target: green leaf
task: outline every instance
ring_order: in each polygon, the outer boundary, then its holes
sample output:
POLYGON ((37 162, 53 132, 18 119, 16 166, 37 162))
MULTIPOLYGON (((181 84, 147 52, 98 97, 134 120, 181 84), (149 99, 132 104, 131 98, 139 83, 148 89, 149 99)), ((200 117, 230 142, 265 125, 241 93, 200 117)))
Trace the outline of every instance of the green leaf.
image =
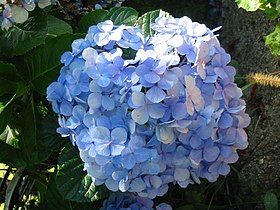
POLYGON ((17 167, 25 166, 25 162, 22 160, 21 151, 18 147, 18 139, 16 133, 11 128, 7 126, 5 130, 1 133, 0 138, 0 162, 12 166, 19 168, 17 167))
POLYGON ((93 25, 96 25, 101 22, 105 20, 105 18, 108 13, 108 11, 107 10, 99 9, 86 14, 86 15, 82 17, 77 26, 76 32, 81 33, 87 33, 89 27, 93 25))
POLYGON ((277 197, 274 193, 270 192, 268 192, 265 194, 264 201, 265 210, 278 210, 278 201, 277 197))
POLYGON ((47 31, 47 16, 41 9, 32 13, 33 15, 27 21, 22 24, 13 26, 10 30, 0 37, 0 53, 4 54, 9 57, 12 57, 17 55, 21 55, 27 52, 33 48, 45 42, 46 35, 47 31))
POLYGON ((12 114, 12 110, 11 106, 8 106, 1 112, 0 117, 0 133, 3 133, 7 126, 10 120, 12 114))
POLYGON ((77 209, 81 210, 96 209, 100 209, 100 208, 102 204, 100 203, 93 202, 89 203, 85 203, 75 202, 63 199, 63 198, 58 189, 56 184, 55 177, 56 176, 51 176, 47 189, 46 194, 45 200, 42 204, 32 210, 48 210, 52 209, 59 210, 73 210, 77 209))
POLYGON ((69 24, 62 20, 50 15, 48 15, 47 18, 47 34, 48 36, 52 36, 54 37, 58 36, 62 34, 71 33, 69 34, 73 33, 72 27, 69 24))
POLYGON ((135 23, 138 17, 138 13, 135 9, 127 7, 115 7, 111 9, 110 10, 107 15, 106 14, 105 20, 108 19, 112 20, 116 25, 122 24, 130 26, 133 26, 135 23))
POLYGON ((37 47, 31 51, 27 53, 25 57, 25 61, 29 70, 29 78, 32 82, 34 89, 44 95, 46 94, 46 89, 49 84, 57 79, 60 69, 62 65, 60 61, 61 55, 66 51, 71 50, 71 44, 74 40, 79 38, 83 36, 83 34, 64 34, 46 41, 46 44, 37 47))
POLYGON ((40 163, 38 156, 38 150, 37 131, 38 133, 37 126, 37 121, 34 104, 33 98, 32 97, 28 100, 30 100, 25 109, 21 115, 23 120, 23 124, 21 128, 20 127, 19 138, 19 144, 21 151, 22 151, 24 160, 30 165, 40 163))
POLYGON ((247 11, 255 11, 259 9, 261 7, 262 3, 261 4, 260 0, 235 0, 235 1, 240 9, 241 8, 242 8, 246 10, 247 11))
POLYGON ((16 92, 17 86, 14 84, 20 81, 21 79, 18 74, 16 67, 14 65, 2 62, 1 60, 0 62, 0 96, 2 96, 7 93, 13 94, 16 92))
POLYGON ((154 23, 156 18, 159 17, 163 16, 166 17, 170 16, 169 13, 165 12, 164 11, 159 9, 160 10, 149 11, 151 12, 146 13, 140 17, 137 21, 135 25, 141 28, 142 32, 143 32, 144 36, 152 35, 154 34, 154 30, 151 28, 151 24, 154 23))
POLYGON ((83 170, 84 164, 80 158, 77 148, 69 144, 63 149, 58 162, 58 169, 56 182, 59 190, 64 199, 67 199, 73 201, 81 202, 85 202, 96 201, 103 198, 107 195, 108 190, 104 187, 95 187, 89 175, 83 170))
POLYGON ((53 116, 48 116, 41 120, 40 122, 38 131, 39 131, 38 135, 39 147, 40 153, 39 151, 40 159, 41 160, 45 160, 50 156, 51 152, 58 151, 64 146, 69 139, 63 138, 56 132, 57 127, 59 126, 57 122, 57 118, 53 116))
POLYGON ((265 44, 270 47, 272 54, 279 55, 280 55, 280 22, 276 27, 274 31, 272 33, 265 37, 265 44))

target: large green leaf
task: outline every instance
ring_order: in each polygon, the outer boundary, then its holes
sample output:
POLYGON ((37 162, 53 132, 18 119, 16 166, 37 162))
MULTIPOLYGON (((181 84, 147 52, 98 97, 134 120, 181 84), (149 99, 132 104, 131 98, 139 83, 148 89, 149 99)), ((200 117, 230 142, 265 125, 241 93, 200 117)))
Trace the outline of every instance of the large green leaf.
POLYGON ((22 151, 24 160, 30 165, 37 164, 40 162, 38 155, 39 150, 38 149, 38 143, 37 136, 38 138, 37 131, 38 133, 37 126, 37 115, 35 112, 35 107, 34 102, 32 97, 31 96, 29 103, 27 104, 25 109, 21 115, 21 116, 23 120, 23 124, 20 128, 19 137, 19 144, 21 151, 22 151))
POLYGON ((93 25, 96 25, 101 22, 105 20, 105 18, 108 13, 108 11, 107 10, 99 9, 86 14, 86 15, 82 17, 77 26, 76 32, 81 33, 87 33, 89 27, 93 25))
POLYGON ((48 15, 47 18, 47 35, 50 36, 54 37, 58 36, 62 34, 71 33, 73 33, 72 27, 69 24, 62 20, 50 15, 48 15))
POLYGON ((85 171, 83 171, 84 164, 80 158, 77 148, 69 144, 63 149, 61 154, 59 158, 58 164, 57 181, 56 179, 57 186, 64 199, 67 199, 73 201, 81 202, 85 202, 96 201, 103 198, 107 196, 108 190, 103 186, 99 187, 95 187, 91 180, 90 176, 87 175, 85 171))
POLYGON ((0 162, 11 166, 18 167, 24 166, 25 164, 24 160, 23 160, 21 155, 21 151, 18 147, 18 138, 14 130, 7 126, 5 130, 0 135, 0 162))
POLYGON ((272 53, 276 55, 280 55, 280 23, 276 26, 275 30, 272 33, 265 37, 265 44, 270 47, 272 53))
POLYGON ((17 55, 21 55, 25 53, 35 47, 45 42, 47 31, 47 16, 43 11, 39 10, 35 12, 34 11, 33 15, 28 20, 22 24, 16 25, 7 32, 2 36, 0 36, 0 53, 4 54, 9 57, 12 57, 17 55))
POLYGON ((11 117, 12 117, 12 110, 11 106, 8 106, 1 112, 0 117, 0 133, 3 133, 6 128, 6 126, 7 126, 9 122, 11 117))
POLYGON ((72 202, 74 201, 65 200, 60 193, 57 187, 55 179, 55 176, 51 176, 47 189, 45 197, 45 202, 44 202, 37 207, 32 210, 48 210, 52 209, 59 210, 71 210, 80 209, 78 210, 100 209, 101 205, 100 201, 99 203, 95 202, 88 203, 72 202))
POLYGON ((245 9, 247 11, 255 11, 259 9, 261 5, 262 5, 261 0, 235 0, 238 6, 239 7, 245 9))
POLYGON ((16 91, 17 87, 16 83, 20 81, 21 79, 18 74, 17 70, 15 66, 11 64, 5 63, 1 61, 0 62, 0 96, 2 96, 7 93, 14 94, 16 91))
POLYGON ((138 13, 135 9, 127 7, 115 7, 111 9, 110 10, 106 16, 105 19, 109 19, 113 21, 116 25, 122 24, 130 26, 133 26, 135 23, 138 17, 138 13))
POLYGON ((157 17, 166 16, 170 16, 169 13, 163 11, 159 9, 160 10, 156 10, 146 13, 140 17, 137 21, 135 25, 141 28, 144 35, 146 36, 154 34, 154 30, 151 28, 151 24, 154 23, 154 22, 157 17))
POLYGON ((264 201, 265 210, 278 210, 278 201, 277 197, 274 193, 270 192, 268 192, 265 194, 264 201))
POLYGON ((48 116, 41 120, 39 124, 38 135, 39 146, 40 154, 39 152, 40 160, 45 160, 50 156, 51 152, 58 151, 65 145, 68 140, 69 139, 63 138, 56 132, 57 127, 59 126, 57 122, 57 118, 53 116, 48 115, 48 116))
POLYGON ((41 94, 45 94, 47 86, 52 82, 56 80, 59 74, 59 71, 61 67, 60 59, 62 54, 66 51, 71 50, 71 44, 74 40, 79 38, 83 36, 83 34, 64 34, 46 41, 46 44, 37 47, 31 51, 27 53, 25 57, 25 61, 28 67, 29 71, 29 79, 31 80, 34 87, 36 91, 40 92, 41 94))

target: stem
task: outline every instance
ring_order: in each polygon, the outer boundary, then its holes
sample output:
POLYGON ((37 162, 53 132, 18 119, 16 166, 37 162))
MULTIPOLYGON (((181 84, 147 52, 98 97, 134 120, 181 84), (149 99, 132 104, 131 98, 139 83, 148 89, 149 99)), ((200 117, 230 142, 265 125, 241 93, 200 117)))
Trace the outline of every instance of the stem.
POLYGON ((19 168, 15 174, 14 178, 12 180, 8 186, 6 191, 5 198, 5 205, 4 210, 9 210, 13 208, 11 205, 12 198, 17 185, 21 179, 22 175, 23 170, 24 172, 24 167, 20 168, 19 168))
POLYGON ((242 92, 243 91, 247 89, 251 86, 257 83, 254 82, 251 82, 241 88, 242 92))

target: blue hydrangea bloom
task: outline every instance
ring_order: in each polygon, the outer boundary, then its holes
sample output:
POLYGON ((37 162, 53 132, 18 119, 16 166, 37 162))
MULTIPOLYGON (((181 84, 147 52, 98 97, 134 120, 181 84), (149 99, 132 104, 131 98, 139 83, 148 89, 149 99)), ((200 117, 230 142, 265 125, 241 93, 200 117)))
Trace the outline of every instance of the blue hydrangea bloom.
POLYGON ((115 194, 111 194, 109 198, 103 202, 103 206, 102 206, 101 210, 172 210, 171 206, 165 203, 160 203, 157 207, 156 205, 154 209, 154 204, 152 200, 148 198, 146 198, 140 197, 134 194, 122 193, 113 193, 115 194))
MULTIPOLYGON (((156 34, 144 38, 140 28, 122 25, 116 26, 109 20, 90 27, 85 39, 75 40, 72 45, 72 51, 66 52, 61 56, 62 67, 59 78, 47 88, 47 98, 51 103, 54 111, 58 114, 60 127, 56 131, 63 136, 69 136, 71 141, 79 148, 81 159, 85 162, 84 167, 96 186, 104 184, 112 191, 131 192, 139 195, 114 196, 104 203, 104 209, 122 209, 123 202, 129 202, 128 209, 152 209, 152 204, 143 204, 142 201, 164 195, 168 190, 168 183, 178 184, 184 188, 190 184, 199 183, 201 177, 213 182, 221 175, 226 176, 230 170, 230 165, 238 160, 237 150, 245 149, 248 145, 245 129, 250 124, 250 118, 245 112, 245 102, 241 99, 242 93, 234 82, 235 69, 229 65, 230 57, 220 45, 214 32, 218 29, 210 30, 205 25, 190 21, 189 17, 175 18, 160 17, 151 25, 156 34), (127 49, 136 52, 127 56, 127 49)), ((163 204, 156 207, 156 209, 171 209, 163 204)))

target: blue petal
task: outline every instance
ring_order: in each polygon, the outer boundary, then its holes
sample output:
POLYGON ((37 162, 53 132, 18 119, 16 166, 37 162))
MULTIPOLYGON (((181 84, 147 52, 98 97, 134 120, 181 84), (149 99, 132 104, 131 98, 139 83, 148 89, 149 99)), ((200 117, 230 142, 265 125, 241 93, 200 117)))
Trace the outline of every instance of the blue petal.
POLYGON ((145 190, 146 186, 145 182, 140 178, 135 178, 137 179, 132 180, 130 186, 133 192, 140 192, 144 190, 145 190))
POLYGON ((185 181, 190 178, 190 173, 188 169, 180 168, 176 168, 174 172, 174 177, 176 181, 185 181))
POLYGON ((162 89, 156 86, 155 86, 151 88, 147 91, 146 95, 147 99, 153 103, 158 103, 165 99, 166 94, 162 89))
POLYGON ((165 107, 161 104, 151 104, 150 106, 149 104, 147 109, 148 113, 150 116, 151 117, 155 119, 158 119, 163 117, 167 108, 165 107))
POLYGON ((139 107, 141 108, 137 108, 132 111, 132 119, 137 123, 141 125, 146 123, 147 121, 148 123, 149 117, 149 116, 147 112, 147 109, 144 107, 139 107))
POLYGON ((195 149, 199 148, 201 146, 202 142, 201 138, 197 135, 195 134, 194 133, 190 139, 190 146, 195 149))
POLYGON ((102 95, 99 93, 91 93, 88 97, 88 101, 87 99, 89 107, 93 109, 96 109, 100 107, 102 103, 102 95))
POLYGON ((233 122, 233 119, 231 115, 226 113, 223 113, 220 118, 218 124, 220 128, 225 129, 231 127, 233 122))
POLYGON ((61 105, 60 106, 60 113, 65 116, 70 116, 72 115, 72 111, 73 107, 72 107, 71 103, 70 103, 66 101, 62 101, 61 105))
POLYGON ((140 92, 133 92, 132 95, 131 99, 134 106, 135 105, 136 107, 143 106, 145 103, 145 97, 144 93, 140 92))
POLYGON ((218 157, 220 153, 220 151, 218 147, 205 147, 203 153, 203 159, 208 162, 212 162, 216 160, 218 157))

